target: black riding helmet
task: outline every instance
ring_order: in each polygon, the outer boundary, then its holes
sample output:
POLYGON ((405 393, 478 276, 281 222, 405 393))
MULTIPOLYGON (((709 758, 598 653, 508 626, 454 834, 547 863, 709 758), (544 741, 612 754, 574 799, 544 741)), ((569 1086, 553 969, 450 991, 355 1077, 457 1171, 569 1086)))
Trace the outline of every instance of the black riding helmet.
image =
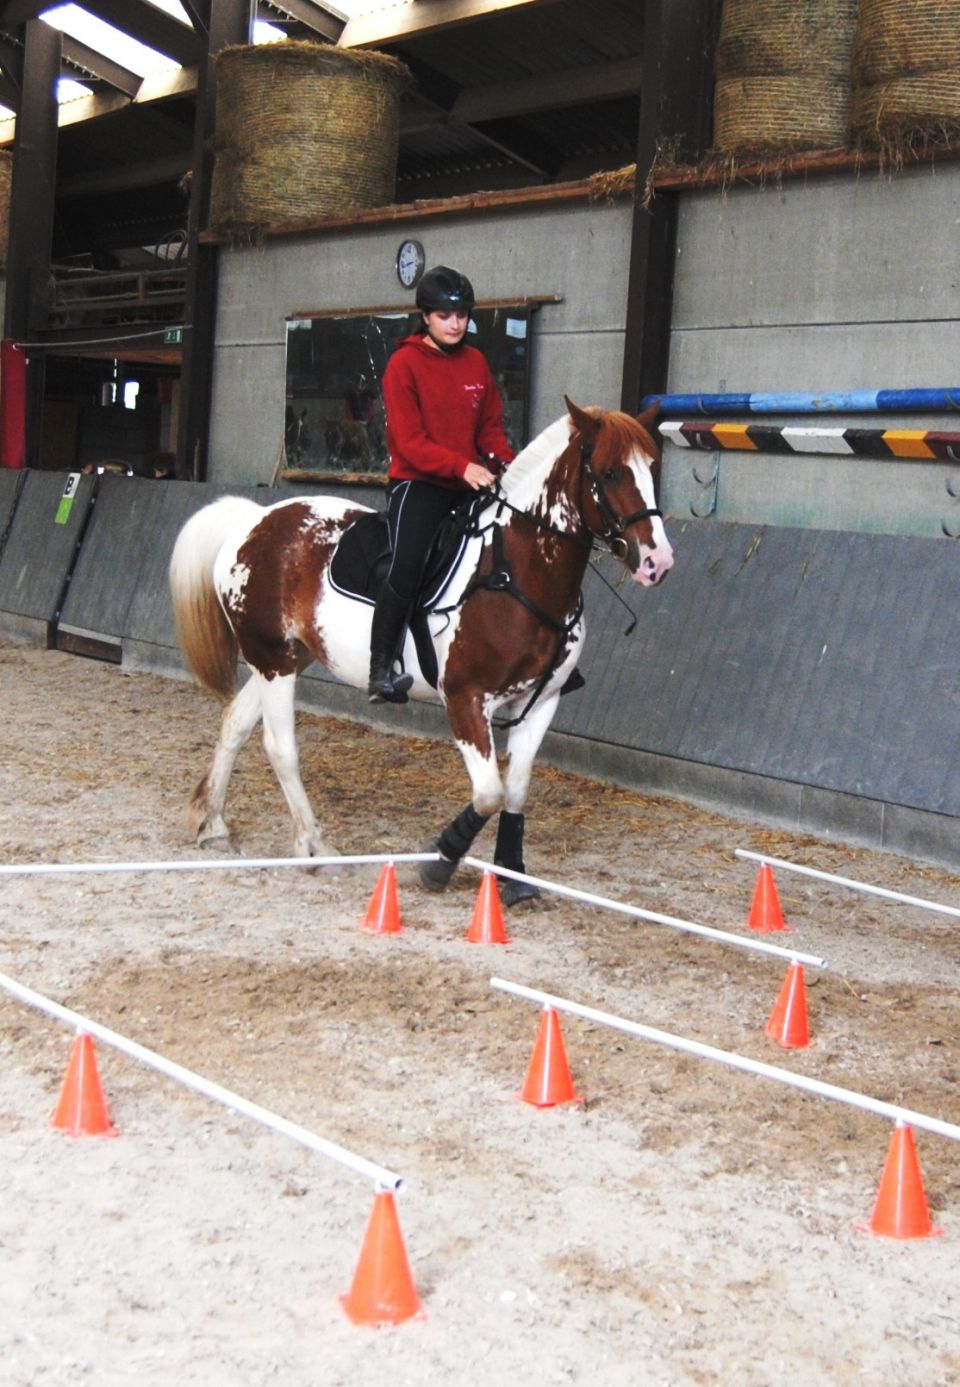
POLYGON ((423 312, 442 311, 471 313, 475 303, 474 291, 470 282, 462 273, 445 266, 438 266, 422 276, 416 291, 416 305, 423 312))

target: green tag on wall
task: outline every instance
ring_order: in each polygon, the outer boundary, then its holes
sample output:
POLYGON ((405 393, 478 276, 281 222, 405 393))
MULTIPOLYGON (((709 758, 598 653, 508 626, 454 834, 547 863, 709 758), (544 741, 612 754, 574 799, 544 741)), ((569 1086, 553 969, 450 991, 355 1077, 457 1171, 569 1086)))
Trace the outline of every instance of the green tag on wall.
POLYGON ((55 523, 61 525, 66 524, 70 515, 82 474, 74 472, 69 474, 59 502, 55 517, 55 523))

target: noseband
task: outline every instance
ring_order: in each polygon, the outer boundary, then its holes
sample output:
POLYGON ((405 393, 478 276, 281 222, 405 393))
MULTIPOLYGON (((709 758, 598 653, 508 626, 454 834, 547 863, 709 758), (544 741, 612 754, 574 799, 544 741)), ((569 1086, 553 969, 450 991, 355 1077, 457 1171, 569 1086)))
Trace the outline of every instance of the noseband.
POLYGON ((662 516, 662 511, 656 507, 647 507, 624 516, 620 515, 609 501, 603 485, 603 481, 592 466, 593 444, 581 437, 580 450, 580 492, 578 505, 582 519, 584 514, 584 490, 585 482, 589 483, 591 494, 604 528, 598 532, 587 527, 593 537, 605 543, 613 555, 623 561, 627 559, 630 550, 624 534, 630 526, 640 521, 662 516))

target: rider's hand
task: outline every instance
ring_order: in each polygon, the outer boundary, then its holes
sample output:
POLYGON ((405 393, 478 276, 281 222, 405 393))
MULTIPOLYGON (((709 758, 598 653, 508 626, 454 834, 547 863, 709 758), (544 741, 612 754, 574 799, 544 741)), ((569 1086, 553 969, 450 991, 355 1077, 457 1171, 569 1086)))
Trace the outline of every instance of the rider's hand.
POLYGON ((493 473, 480 463, 469 462, 463 473, 464 482, 472 489, 477 490, 494 485, 496 479, 493 473))

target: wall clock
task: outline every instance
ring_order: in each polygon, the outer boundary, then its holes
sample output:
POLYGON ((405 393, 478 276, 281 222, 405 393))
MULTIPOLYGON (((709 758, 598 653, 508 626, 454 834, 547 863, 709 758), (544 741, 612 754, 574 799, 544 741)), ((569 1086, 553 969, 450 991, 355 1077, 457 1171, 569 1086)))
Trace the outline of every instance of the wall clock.
POLYGON ((420 242, 412 239, 403 240, 398 250, 396 258, 396 270, 399 281, 406 288, 413 288, 422 276, 425 266, 425 255, 424 250, 420 242))

